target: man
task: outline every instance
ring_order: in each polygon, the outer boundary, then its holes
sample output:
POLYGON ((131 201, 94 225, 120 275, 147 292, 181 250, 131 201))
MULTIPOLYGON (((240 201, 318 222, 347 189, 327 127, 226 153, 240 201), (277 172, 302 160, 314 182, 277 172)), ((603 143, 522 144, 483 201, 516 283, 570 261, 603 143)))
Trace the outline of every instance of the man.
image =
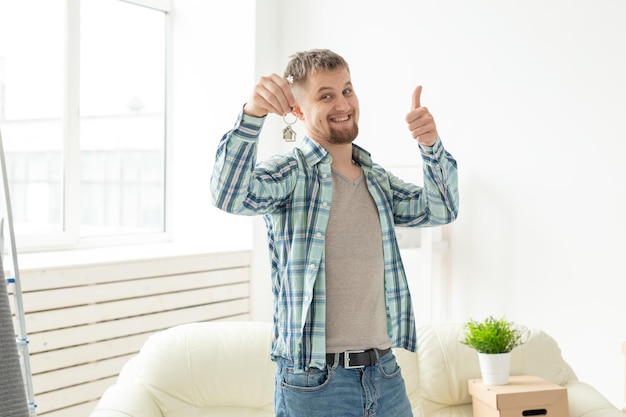
POLYGON ((213 201, 217 207, 231 213, 246 215, 263 214, 267 227, 274 299, 274 330, 271 357, 277 362, 275 406, 276 415, 281 417, 356 416, 404 417, 412 415, 403 380, 390 347, 416 350, 415 324, 408 287, 394 231, 395 226, 433 226, 449 223, 457 217, 458 201, 456 160, 444 150, 432 116, 420 103, 421 87, 416 88, 411 109, 406 118, 411 135, 418 141, 424 166, 424 187, 406 183, 372 162, 369 153, 352 143, 358 135, 359 103, 353 88, 348 65, 342 57, 331 51, 317 49, 294 54, 282 77, 276 74, 260 78, 233 129, 224 136, 219 144, 211 185, 213 201), (288 154, 275 156, 264 162, 256 164, 257 141, 265 118, 270 112, 283 116, 291 112, 304 124, 306 135, 299 147, 288 154))

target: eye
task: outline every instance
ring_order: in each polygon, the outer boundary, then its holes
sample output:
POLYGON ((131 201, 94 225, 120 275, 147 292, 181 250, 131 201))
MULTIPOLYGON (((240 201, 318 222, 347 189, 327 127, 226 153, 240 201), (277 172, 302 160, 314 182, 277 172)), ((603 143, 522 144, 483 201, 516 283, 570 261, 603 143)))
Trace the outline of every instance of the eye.
POLYGON ((353 90, 351 89, 346 89, 342 91, 343 95, 349 95, 353 93, 353 90))
POLYGON ((324 100, 328 100, 332 98, 332 95, 330 94, 326 94, 320 97, 322 98, 320 99, 324 100))

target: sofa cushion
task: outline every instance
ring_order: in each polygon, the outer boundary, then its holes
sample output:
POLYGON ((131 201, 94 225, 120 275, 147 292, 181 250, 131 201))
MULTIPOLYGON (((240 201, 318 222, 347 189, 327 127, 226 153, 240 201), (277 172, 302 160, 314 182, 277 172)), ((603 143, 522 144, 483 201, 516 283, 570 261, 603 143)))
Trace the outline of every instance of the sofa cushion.
MULTIPOLYGON (((463 333, 462 325, 455 324, 438 324, 418 327, 417 332, 421 393, 423 399, 443 406, 458 405, 471 402, 467 386, 468 378, 480 377, 480 371, 476 352, 470 348, 460 343, 463 333)), ((427 410, 432 408, 425 404, 427 410)))
POLYGON ((398 348, 393 350, 398 363, 398 364, 402 370, 402 374, 405 384, 407 395, 411 404, 414 417, 421 417, 423 416, 419 377, 419 365, 417 355, 404 349, 398 348))
MULTIPOLYGON (((426 412, 442 406, 460 405, 471 403, 471 398, 467 385, 468 378, 481 378, 477 352, 460 342, 464 337, 465 331, 462 324, 438 324, 419 327, 417 331, 418 343, 418 352, 421 392, 426 412)), ((568 381, 568 368, 562 359, 560 350, 554 340, 543 331, 521 328, 523 345, 513 350, 511 357, 511 374, 532 374, 561 385, 568 381)))
MULTIPOLYGON (((568 399, 570 415, 574 416, 597 417, 620 416, 619 412, 605 397, 592 387, 586 383, 575 380, 565 385, 568 391, 568 399)), ((625 413, 620 415, 624 417, 625 413)))
POLYGON ((523 329, 524 331, 522 336, 523 344, 512 351, 511 360, 511 374, 527 374, 534 375, 562 386, 566 384, 571 380, 576 378, 570 368, 563 359, 560 348, 555 340, 542 330, 534 329, 523 329))
POLYGON ((109 387, 100 399, 97 406, 89 417, 104 417, 121 416, 144 417, 160 416, 161 412, 154 400, 150 392, 140 385, 132 381, 118 381, 117 383, 109 387))
POLYGON ((272 413, 275 365, 270 359, 271 327, 270 323, 234 322, 214 322, 210 323, 194 323, 177 326, 153 335, 145 343, 136 359, 135 369, 137 381, 151 392, 164 415, 177 415, 175 411, 198 407, 256 409, 272 413))

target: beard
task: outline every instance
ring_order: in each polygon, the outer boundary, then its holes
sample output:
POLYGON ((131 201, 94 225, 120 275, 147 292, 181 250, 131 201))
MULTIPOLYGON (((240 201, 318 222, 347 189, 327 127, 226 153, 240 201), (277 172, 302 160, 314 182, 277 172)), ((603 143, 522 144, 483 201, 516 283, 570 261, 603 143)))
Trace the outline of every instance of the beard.
POLYGON ((330 143, 339 145, 352 143, 358 135, 358 126, 355 122, 349 130, 345 130, 330 129, 330 133, 328 141, 330 143))

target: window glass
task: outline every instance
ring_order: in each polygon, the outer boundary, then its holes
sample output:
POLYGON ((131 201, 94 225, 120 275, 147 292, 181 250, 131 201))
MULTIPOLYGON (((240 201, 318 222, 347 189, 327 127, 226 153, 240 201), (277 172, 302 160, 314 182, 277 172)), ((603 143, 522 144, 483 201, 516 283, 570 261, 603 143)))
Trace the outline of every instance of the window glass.
POLYGON ((65 6, 63 0, 0 0, 0 127, 6 159, 14 223, 16 234, 39 233, 51 230, 60 231, 63 227, 63 165, 62 161, 63 133, 62 114, 63 110, 65 6))
POLYGON ((143 232, 160 232, 164 230, 165 157, 166 13, 116 0, 81 1, 80 107, 81 203, 81 236, 96 236, 143 232))

